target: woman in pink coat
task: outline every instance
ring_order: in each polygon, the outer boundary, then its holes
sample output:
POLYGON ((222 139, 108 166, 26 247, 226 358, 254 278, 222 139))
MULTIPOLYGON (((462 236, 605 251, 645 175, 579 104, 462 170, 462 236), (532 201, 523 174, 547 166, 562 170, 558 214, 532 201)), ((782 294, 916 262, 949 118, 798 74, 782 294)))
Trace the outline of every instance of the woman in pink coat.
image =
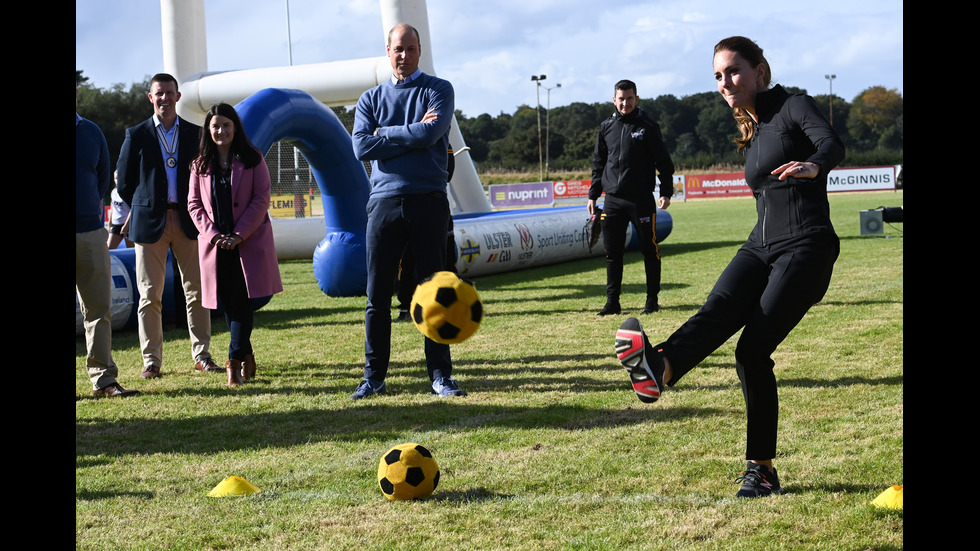
POLYGON ((230 332, 229 358, 226 365, 229 386, 237 386, 255 376, 256 365, 250 339, 253 326, 254 307, 252 299, 270 296, 283 290, 268 209, 271 186, 269 171, 261 152, 248 140, 239 117, 233 107, 224 103, 217 103, 208 111, 201 136, 199 157, 193 161, 188 199, 188 210, 198 230, 203 306, 216 310, 220 299, 230 332))

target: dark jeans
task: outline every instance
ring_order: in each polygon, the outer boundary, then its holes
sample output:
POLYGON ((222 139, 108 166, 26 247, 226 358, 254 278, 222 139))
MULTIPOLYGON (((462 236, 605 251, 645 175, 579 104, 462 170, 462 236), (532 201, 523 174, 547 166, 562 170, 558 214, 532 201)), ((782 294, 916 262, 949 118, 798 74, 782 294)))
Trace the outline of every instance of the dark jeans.
POLYGON ((250 338, 253 328, 254 309, 253 302, 248 296, 245 280, 238 249, 217 249, 217 294, 222 306, 230 334, 229 359, 241 361, 249 354, 253 353, 250 338))
POLYGON ((821 300, 829 286, 834 264, 840 252, 840 240, 833 234, 818 234, 767 246, 744 244, 723 272, 701 309, 664 342, 658 345, 672 366, 673 379, 666 384, 673 384, 741 329, 735 352, 736 369, 741 382, 747 410, 747 431, 746 460, 762 460, 775 458, 778 417, 778 397, 771 355, 812 306, 821 300))
POLYGON ((622 198, 606 194, 600 224, 606 256, 607 286, 607 303, 618 303, 621 295, 626 237, 626 230, 631 222, 637 233, 643 257, 648 301, 656 301, 659 295, 661 278, 661 261, 655 233, 656 215, 656 203, 652 193, 636 198, 622 198))
MULTIPOLYGON (((421 275, 417 273, 414 255, 411 247, 407 246, 400 263, 396 284, 397 288, 397 296, 400 309, 409 309, 417 285, 426 275, 421 275)), ((446 265, 444 270, 456 273, 456 254, 454 233, 451 228, 446 237, 446 265)))
MULTIPOLYGON (((367 207, 368 219, 366 241, 368 273, 367 288, 367 305, 365 315, 365 378, 380 381, 385 379, 389 367, 391 328, 391 304, 399 263, 407 248, 414 257, 417 277, 422 278, 446 269, 446 237, 449 226, 450 209, 446 195, 442 193, 434 193, 382 198, 370 197, 367 207)), ((449 345, 441 344, 423 337, 427 369, 430 381, 440 377, 451 377, 452 367, 449 345)))

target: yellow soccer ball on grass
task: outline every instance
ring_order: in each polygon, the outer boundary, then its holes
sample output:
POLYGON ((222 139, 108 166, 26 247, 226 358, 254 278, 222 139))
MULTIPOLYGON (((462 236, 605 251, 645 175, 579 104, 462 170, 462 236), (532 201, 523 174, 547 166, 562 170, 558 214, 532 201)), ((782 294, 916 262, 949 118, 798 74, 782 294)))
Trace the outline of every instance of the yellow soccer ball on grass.
POLYGON ((407 500, 423 498, 429 496, 438 485, 440 476, 439 466, 427 448, 415 443, 407 443, 395 446, 386 452, 380 460, 378 470, 378 482, 384 496, 390 500, 407 500))

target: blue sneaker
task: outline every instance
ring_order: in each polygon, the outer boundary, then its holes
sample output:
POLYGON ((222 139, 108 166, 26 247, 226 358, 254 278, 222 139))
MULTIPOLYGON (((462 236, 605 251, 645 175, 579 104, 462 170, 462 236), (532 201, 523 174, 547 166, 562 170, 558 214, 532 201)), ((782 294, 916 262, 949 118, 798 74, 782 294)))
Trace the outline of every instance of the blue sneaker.
POLYGON ((459 388, 456 383, 455 380, 449 377, 441 377, 434 380, 432 384, 432 389, 431 393, 444 397, 457 396, 464 396, 467 394, 459 388))
POLYGON ((358 400, 374 394, 381 394, 386 392, 386 387, 385 382, 365 379, 357 386, 354 393, 351 397, 351 400, 358 400))

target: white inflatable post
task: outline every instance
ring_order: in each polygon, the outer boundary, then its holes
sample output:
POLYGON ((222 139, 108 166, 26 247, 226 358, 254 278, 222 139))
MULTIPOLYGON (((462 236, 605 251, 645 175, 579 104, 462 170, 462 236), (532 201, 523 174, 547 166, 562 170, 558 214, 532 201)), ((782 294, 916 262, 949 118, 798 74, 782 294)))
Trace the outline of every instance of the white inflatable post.
POLYGON ((185 85, 194 75, 207 72, 207 48, 204 0, 161 0, 161 11, 163 62, 163 71, 174 76, 180 85, 181 99, 177 104, 177 111, 181 117, 199 124, 203 121, 203 115, 209 106, 198 111, 194 109, 195 105, 193 87, 189 99, 185 85), (189 101, 183 101, 186 97, 189 101))

